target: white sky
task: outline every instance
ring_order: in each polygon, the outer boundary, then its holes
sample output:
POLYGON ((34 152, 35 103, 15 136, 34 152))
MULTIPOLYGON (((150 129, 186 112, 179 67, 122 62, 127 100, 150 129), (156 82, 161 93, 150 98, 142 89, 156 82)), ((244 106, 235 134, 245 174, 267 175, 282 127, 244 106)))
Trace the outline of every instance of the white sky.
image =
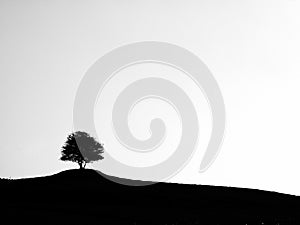
POLYGON ((256 188, 300 195, 300 184, 299 180, 300 164, 299 142, 300 110, 298 98, 300 94, 299 58, 300 46, 300 2, 296 0, 246 0, 134 1, 5 1, 1 0, 0 5, 0 96, 1 103, 0 120, 0 177, 25 177, 49 174, 78 165, 59 162, 60 149, 68 133, 72 131, 72 114, 74 97, 80 80, 93 62, 110 50, 128 43, 147 40, 163 41, 179 45, 197 54, 211 70, 219 84, 225 100, 227 116, 226 134, 221 152, 212 166, 204 173, 197 173, 203 152, 198 151, 190 163, 172 181, 190 183, 256 188))

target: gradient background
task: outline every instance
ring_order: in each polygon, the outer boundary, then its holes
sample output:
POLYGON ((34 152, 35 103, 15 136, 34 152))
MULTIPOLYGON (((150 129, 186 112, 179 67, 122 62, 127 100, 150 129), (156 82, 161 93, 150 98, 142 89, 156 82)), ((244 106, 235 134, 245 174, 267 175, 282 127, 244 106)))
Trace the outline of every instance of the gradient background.
POLYGON ((299 142, 300 112, 299 102, 300 90, 299 56, 300 48, 300 4, 298 0, 240 0, 138 1, 20 1, 6 1, 0 0, 0 98, 1 102, 0 121, 0 177, 10 177, 14 178, 46 175, 68 168, 78 167, 74 163, 59 162, 60 148, 68 135, 72 130, 72 113, 75 94, 81 79, 89 67, 100 57, 112 49, 128 43, 147 40, 165 41, 181 46, 197 54, 211 70, 219 84, 225 100, 227 115, 227 123, 226 134, 221 152, 213 165, 204 173, 198 173, 201 154, 196 153, 190 164, 170 181, 189 183, 255 188, 300 195, 300 146, 299 142))

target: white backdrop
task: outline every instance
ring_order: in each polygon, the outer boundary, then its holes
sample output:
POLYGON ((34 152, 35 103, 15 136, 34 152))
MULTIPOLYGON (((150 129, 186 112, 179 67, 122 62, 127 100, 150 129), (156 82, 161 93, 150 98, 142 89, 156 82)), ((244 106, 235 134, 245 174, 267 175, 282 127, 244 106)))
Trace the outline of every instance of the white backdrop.
MULTIPOLYGON (((198 56, 209 68, 218 82, 225 100, 227 117, 226 126, 226 134, 220 154, 212 166, 205 173, 198 173, 200 161, 204 150, 199 149, 191 161, 179 174, 172 178, 172 182, 190 183, 255 188, 300 195, 300 184, 299 179, 300 163, 299 144, 300 110, 298 96, 300 96, 299 56, 300 48, 300 18, 299 14, 300 4, 299 0, 250 0, 140 1, 1 1, 0 6, 0 97, 1 101, 0 122, 0 177, 20 177, 39 176, 53 173, 76 165, 59 162, 59 150, 68 133, 72 131, 72 115, 73 103, 78 84, 89 67, 100 57, 112 49, 122 45, 138 41, 153 40, 173 43, 189 50, 198 56)), ((203 146, 211 125, 208 123, 200 128, 204 130, 203 146)), ((143 137, 147 137, 147 133, 143 133, 133 129, 133 133, 138 133, 143 137)))

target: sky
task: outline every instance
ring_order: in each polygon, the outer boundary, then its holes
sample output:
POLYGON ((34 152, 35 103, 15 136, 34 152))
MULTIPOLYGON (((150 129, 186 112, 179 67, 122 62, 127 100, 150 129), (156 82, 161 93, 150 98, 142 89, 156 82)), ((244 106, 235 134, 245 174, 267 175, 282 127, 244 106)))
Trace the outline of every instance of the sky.
MULTIPOLYGON (((299 144, 300 110, 298 98, 300 94, 299 58, 300 42, 300 2, 296 0, 239 0, 141 1, 32 1, 10 1, 0 0, 0 98, 1 102, 0 119, 0 177, 16 178, 48 175, 70 168, 77 168, 76 164, 59 161, 60 149, 69 133, 73 131, 73 106, 76 92, 82 78, 97 59, 116 48, 130 43, 149 40, 168 42, 185 48, 197 55, 208 67, 220 86, 226 107, 226 131, 220 154, 208 170, 199 174, 199 165, 204 151, 200 146, 187 166, 169 181, 174 182, 216 185, 253 188, 300 195, 300 184, 299 180, 300 162, 299 144)), ((140 110, 148 111, 147 105, 156 104, 157 108, 163 108, 173 119, 172 109, 160 102, 146 101, 133 110, 128 122, 133 125, 132 132, 141 138, 147 138, 147 132, 142 132, 146 125, 134 128, 134 115, 140 115, 140 110)), ((201 139, 204 147, 207 140, 210 127, 207 111, 200 97, 196 104, 203 108, 202 127, 204 134, 201 139)), ((126 74, 134 71, 152 71, 170 73, 177 73, 162 67, 158 68, 154 65, 145 65, 120 72, 126 74)), ((187 80, 185 89, 193 89, 187 80)), ((95 121, 101 121, 101 112, 95 121)), ((136 121, 144 121, 138 116, 136 121)), ((116 78, 115 83, 122 82, 116 78)), ((95 107, 98 111, 99 101, 95 107)), ((180 135, 175 132, 169 135, 180 135)))

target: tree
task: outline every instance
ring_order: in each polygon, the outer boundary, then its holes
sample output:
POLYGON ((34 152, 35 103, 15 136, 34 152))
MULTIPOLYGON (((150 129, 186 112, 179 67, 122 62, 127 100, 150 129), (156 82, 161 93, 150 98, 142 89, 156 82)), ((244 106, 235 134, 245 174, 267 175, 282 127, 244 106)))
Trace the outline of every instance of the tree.
POLYGON ((102 144, 98 142, 86 132, 78 131, 70 134, 67 138, 67 140, 62 148, 62 156, 61 156, 60 160, 65 161, 70 161, 78 163, 80 167, 80 169, 84 169, 87 163, 93 162, 96 161, 101 160, 104 158, 101 154, 104 152, 104 148, 102 144))

